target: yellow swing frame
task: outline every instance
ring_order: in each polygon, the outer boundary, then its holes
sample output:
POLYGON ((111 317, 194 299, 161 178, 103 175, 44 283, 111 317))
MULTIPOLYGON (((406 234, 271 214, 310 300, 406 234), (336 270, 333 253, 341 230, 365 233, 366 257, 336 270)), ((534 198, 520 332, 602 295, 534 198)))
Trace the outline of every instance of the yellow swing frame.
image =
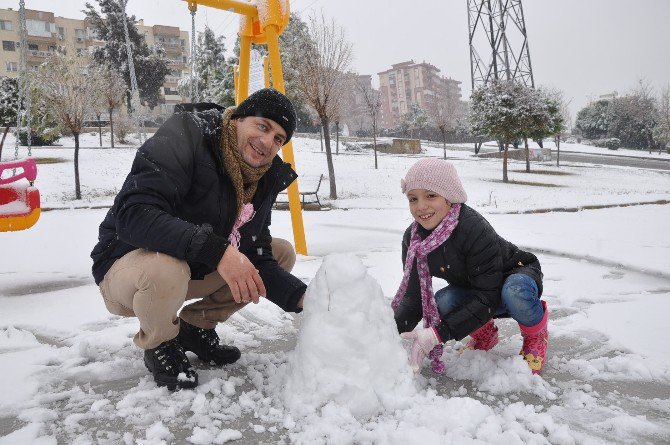
MULTIPOLYGON (((264 44, 268 46, 269 64, 264 59, 265 81, 266 88, 270 86, 269 69, 272 73, 272 87, 285 94, 285 89, 282 64, 279 49, 279 37, 288 23, 290 14, 289 5, 289 0, 257 0, 255 5, 242 0, 181 0, 188 3, 188 9, 194 13, 199 5, 225 10, 239 14, 244 17, 240 24, 240 53, 239 68, 234 71, 236 105, 248 97, 251 50, 251 44, 264 44), (262 4, 264 13, 260 16, 257 4, 262 4)), ((307 256, 307 249, 298 186, 298 179, 288 187, 289 208, 291 216, 296 252, 307 256)), ((290 164, 297 173, 293 151, 292 143, 290 140, 282 149, 282 159, 290 164)))

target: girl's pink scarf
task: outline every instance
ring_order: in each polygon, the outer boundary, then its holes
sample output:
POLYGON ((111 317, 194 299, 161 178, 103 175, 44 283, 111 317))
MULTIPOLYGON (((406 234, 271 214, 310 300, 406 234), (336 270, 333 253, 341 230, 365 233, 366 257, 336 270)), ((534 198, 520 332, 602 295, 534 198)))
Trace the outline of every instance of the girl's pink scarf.
MULTIPOLYGON (((405 295, 415 259, 420 283, 424 324, 426 328, 436 326, 440 321, 440 317, 435 300, 432 287, 432 279, 429 269, 427 259, 428 254, 444 243, 451 235, 457 225, 461 204, 453 204, 448 214, 426 239, 422 240, 417 232, 418 222, 412 223, 410 242, 405 262, 403 279, 397 292, 391 304, 394 312, 405 295)), ((440 343, 430 351, 429 355, 433 372, 440 374, 444 372, 445 367, 441 359, 444 346, 440 343)))
POLYGON ((243 205, 239 215, 235 223, 229 236, 229 242, 237 248, 239 248, 241 237, 239 230, 241 227, 253 218, 255 214, 253 206, 250 202, 243 205))

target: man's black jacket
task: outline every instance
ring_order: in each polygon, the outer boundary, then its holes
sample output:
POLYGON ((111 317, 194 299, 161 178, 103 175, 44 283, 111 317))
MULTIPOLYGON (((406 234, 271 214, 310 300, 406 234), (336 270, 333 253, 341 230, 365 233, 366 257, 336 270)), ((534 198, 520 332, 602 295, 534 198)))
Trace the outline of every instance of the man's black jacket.
MULTIPOLYGON (((201 279, 207 274, 214 271, 228 244, 227 240, 236 218, 237 205, 234 187, 223 163, 220 146, 222 113, 224 108, 211 104, 177 105, 175 114, 160 127, 156 133, 139 148, 128 176, 99 229, 99 241, 92 252, 94 278, 98 285, 116 260, 132 250, 140 248, 163 253, 188 262, 192 279, 201 279)), ((240 229, 241 241, 239 250, 246 255, 258 270, 266 288, 268 299, 287 311, 296 311, 298 301, 307 287, 302 281, 280 268, 272 254, 269 226, 271 222, 271 210, 278 193, 286 188, 296 177, 295 172, 277 156, 269 169, 260 180, 252 202, 256 213, 253 218, 240 229)))
MULTIPOLYGON (((501 290, 505 280, 510 274, 521 273, 528 275, 534 279, 538 287, 538 295, 542 294, 542 274, 540 264, 535 255, 521 250, 516 246, 499 236, 485 218, 467 205, 461 204, 458 224, 449 239, 428 255, 427 259, 431 276, 442 278, 450 284, 472 289, 472 294, 469 300, 443 317, 437 328, 443 341, 451 339, 460 340, 490 320, 501 305, 501 290)), ((405 295, 395 312, 395 318, 399 332, 411 331, 422 318, 422 306, 418 273, 414 263, 405 295)), ((402 260, 404 266, 411 235, 411 224, 404 234, 402 245, 402 260)), ((418 232, 422 239, 426 238, 430 233, 419 225, 418 232)))

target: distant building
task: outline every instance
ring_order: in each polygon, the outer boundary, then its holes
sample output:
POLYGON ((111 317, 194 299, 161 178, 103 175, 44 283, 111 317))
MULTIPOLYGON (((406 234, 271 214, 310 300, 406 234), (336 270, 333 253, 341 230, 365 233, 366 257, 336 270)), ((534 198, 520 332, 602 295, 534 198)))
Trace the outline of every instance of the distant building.
MULTIPOLYGON (((97 39, 95 33, 88 20, 81 20, 58 17, 51 12, 26 9, 27 46, 27 70, 35 70, 58 49, 62 48, 69 53, 75 53, 88 57, 96 46, 103 46, 104 42, 97 39)), ((153 110, 158 113, 167 114, 172 112, 174 104, 182 102, 182 97, 178 94, 177 87, 180 78, 190 73, 190 69, 187 63, 190 49, 190 37, 188 32, 175 27, 159 25, 145 26, 143 20, 139 20, 137 28, 150 48, 160 45, 164 48, 172 73, 166 77, 162 89, 162 103, 153 110)), ((0 39, 2 46, 0 53, 0 76, 18 77, 20 55, 19 50, 20 41, 19 32, 19 11, 11 9, 0 9, 0 39)))
POLYGON ((616 99, 618 95, 618 92, 616 91, 611 92, 613 93, 609 93, 600 95, 598 100, 605 100, 610 101, 616 99))
POLYGON ((432 64, 424 62, 416 63, 411 59, 410 61, 394 64, 391 69, 378 73, 382 98, 382 127, 389 128, 396 126, 401 122, 402 116, 410 110, 414 104, 418 105, 430 115, 440 101, 449 100, 459 104, 461 96, 461 82, 444 76, 440 76, 440 70, 432 64))
MULTIPOLYGON (((342 120, 341 118, 342 123, 346 124, 351 135, 371 134, 372 130, 372 118, 363 92, 367 92, 370 98, 374 94, 380 93, 372 87, 372 75, 361 75, 351 74, 349 93, 344 101, 344 111, 342 120)), ((378 128, 381 124, 381 115, 377 120, 378 128)))

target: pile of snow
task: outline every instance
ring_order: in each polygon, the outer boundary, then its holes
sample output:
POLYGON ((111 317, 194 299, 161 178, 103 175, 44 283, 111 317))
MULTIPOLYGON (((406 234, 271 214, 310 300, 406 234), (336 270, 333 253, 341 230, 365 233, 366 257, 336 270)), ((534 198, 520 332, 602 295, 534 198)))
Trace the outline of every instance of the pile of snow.
POLYGON ((399 409, 408 402, 408 398, 416 394, 412 371, 408 364, 407 354, 398 335, 392 310, 377 281, 369 275, 361 260, 350 254, 333 254, 326 257, 306 293, 303 324, 300 330, 296 349, 289 359, 288 379, 285 388, 285 402, 294 414, 305 415, 332 402, 356 416, 368 416, 399 409))

